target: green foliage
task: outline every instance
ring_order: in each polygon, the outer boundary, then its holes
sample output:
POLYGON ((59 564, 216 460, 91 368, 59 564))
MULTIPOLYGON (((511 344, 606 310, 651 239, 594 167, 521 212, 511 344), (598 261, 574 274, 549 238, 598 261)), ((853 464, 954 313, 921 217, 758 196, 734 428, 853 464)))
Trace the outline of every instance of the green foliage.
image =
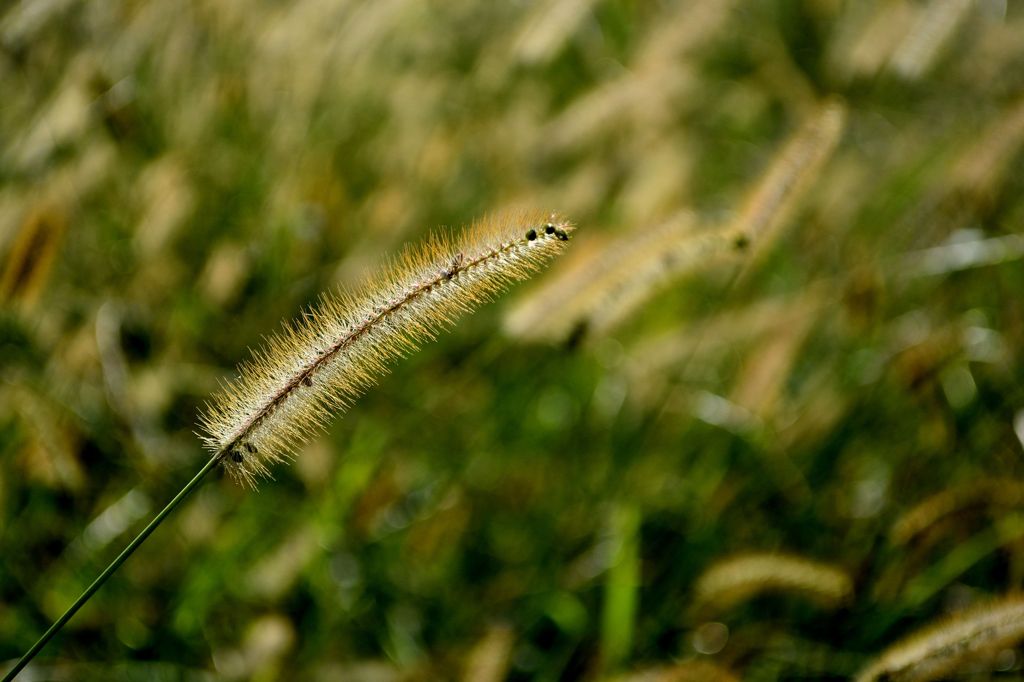
MULTIPOLYGON (((331 286, 351 286, 386 256, 433 230, 516 204, 562 212, 581 227, 564 261, 535 287, 517 287, 408 359, 254 493, 215 475, 141 548, 36 660, 40 674, 78 679, 598 679, 641 671, 642 679, 850 677, 913 633, 974 607, 1024 588, 1022 529, 1024 286, 1024 5, 986 0, 775 0, 763 2, 552 0, 535 3, 421 2, 80 2, 8 3, 0 11, 0 607, 0 661, 16 659, 206 459, 195 433, 203 404, 251 347, 331 286), (641 306, 607 330, 580 325, 557 343, 534 344, 502 331, 516 306, 539 301, 550 319, 575 306, 572 267, 590 275, 611 249, 690 212, 701 231, 732 230, 790 141, 826 102, 841 102, 846 122, 835 148, 769 217, 771 238, 697 268, 659 270, 641 306), (708 615, 694 589, 714 567, 742 555, 795 557, 853 581, 848 599, 809 600, 786 575, 708 615)), ((1016 630, 1005 627, 993 652, 973 633, 965 671, 1022 670, 1016 630)))

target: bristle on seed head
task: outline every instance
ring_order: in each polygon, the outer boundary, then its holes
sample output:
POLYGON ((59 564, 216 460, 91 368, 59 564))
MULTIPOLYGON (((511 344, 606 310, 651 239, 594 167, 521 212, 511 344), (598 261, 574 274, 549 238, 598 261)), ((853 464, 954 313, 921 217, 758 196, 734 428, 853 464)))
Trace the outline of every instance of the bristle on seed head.
POLYGON ((300 445, 326 426, 333 414, 344 410, 387 369, 389 362, 412 351, 450 325, 462 314, 497 295, 513 282, 526 278, 563 250, 574 226, 553 213, 512 212, 481 220, 459 236, 435 235, 420 247, 405 250, 397 259, 381 268, 353 293, 324 294, 312 308, 274 334, 239 367, 238 377, 212 398, 202 418, 204 443, 220 460, 234 480, 250 485, 269 473, 271 464, 292 458, 300 445))

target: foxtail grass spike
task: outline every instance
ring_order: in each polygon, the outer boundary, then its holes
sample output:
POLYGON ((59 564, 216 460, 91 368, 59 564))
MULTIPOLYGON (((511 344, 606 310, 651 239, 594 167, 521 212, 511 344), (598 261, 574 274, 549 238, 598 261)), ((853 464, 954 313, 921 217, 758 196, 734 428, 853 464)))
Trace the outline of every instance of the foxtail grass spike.
POLYGON ((868 682, 878 680, 922 682, 926 680, 946 679, 953 673, 960 671, 977 673, 982 671, 977 664, 986 656, 991 656, 1003 649, 1012 648, 1024 639, 1024 600, 1019 596, 1012 596, 990 603, 980 605, 941 620, 894 644, 858 675, 856 682, 868 682))
POLYGON ((720 613, 763 593, 784 593, 801 595, 822 607, 837 607, 849 601, 853 595, 853 584, 846 572, 836 566, 791 555, 781 554, 752 553, 734 556, 712 565, 698 580, 695 586, 695 601, 701 614, 720 613))
POLYGON ((944 522, 969 510, 986 510, 996 508, 1011 508, 1024 506, 1024 481, 1008 479, 984 478, 963 483, 943 490, 928 497, 914 506, 897 518, 890 530, 889 536, 892 543, 898 546, 907 544, 944 522))
POLYGON ((512 336, 531 341, 563 342, 584 328, 588 333, 605 333, 624 320, 672 279, 700 267, 722 255, 736 251, 736 245, 730 234, 722 230, 703 229, 694 214, 685 210, 655 228, 632 231, 594 250, 589 258, 566 264, 556 276, 525 298, 505 318, 505 330, 512 336))
POLYGON ((780 229, 792 218, 809 191, 819 179, 821 171, 836 149, 844 129, 847 116, 846 106, 839 99, 828 99, 821 103, 791 135, 747 194, 735 220, 730 227, 735 239, 745 239, 751 241, 756 254, 764 253, 779 235, 780 229))
POLYGON ((461 236, 434 236, 423 247, 407 250, 353 293, 328 294, 298 319, 267 340, 240 368, 237 379, 224 387, 209 405, 203 418, 203 440, 211 451, 219 454, 230 476, 251 486, 276 462, 293 457, 299 445, 325 426, 333 414, 344 410, 386 370, 389 362, 412 351, 450 325, 460 315, 503 290, 511 282, 524 279, 564 248, 574 227, 559 216, 540 213, 511 213, 482 220, 461 236))

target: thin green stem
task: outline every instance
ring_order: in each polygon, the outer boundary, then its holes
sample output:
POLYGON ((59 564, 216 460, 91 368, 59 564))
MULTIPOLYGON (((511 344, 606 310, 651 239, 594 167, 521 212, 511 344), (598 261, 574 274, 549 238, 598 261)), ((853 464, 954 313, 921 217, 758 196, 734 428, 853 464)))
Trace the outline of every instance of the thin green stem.
POLYGON ((178 505, 200 484, 203 479, 223 457, 223 453, 218 453, 211 458, 189 483, 184 486, 181 490, 125 548, 107 567, 69 608, 50 627, 3 678, 3 682, 11 682, 18 674, 63 627, 75 614, 99 589, 107 580, 149 536, 178 505))

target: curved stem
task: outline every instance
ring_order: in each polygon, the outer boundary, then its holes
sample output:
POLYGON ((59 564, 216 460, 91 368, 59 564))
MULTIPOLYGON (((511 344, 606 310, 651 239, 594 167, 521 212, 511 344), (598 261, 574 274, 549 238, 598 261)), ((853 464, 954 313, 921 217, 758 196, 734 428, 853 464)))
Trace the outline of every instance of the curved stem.
POLYGON ((50 627, 3 678, 3 682, 11 682, 18 674, 61 629, 123 563, 149 536, 178 505, 200 484, 203 479, 223 457, 223 453, 217 453, 206 464, 125 548, 62 615, 50 627))

